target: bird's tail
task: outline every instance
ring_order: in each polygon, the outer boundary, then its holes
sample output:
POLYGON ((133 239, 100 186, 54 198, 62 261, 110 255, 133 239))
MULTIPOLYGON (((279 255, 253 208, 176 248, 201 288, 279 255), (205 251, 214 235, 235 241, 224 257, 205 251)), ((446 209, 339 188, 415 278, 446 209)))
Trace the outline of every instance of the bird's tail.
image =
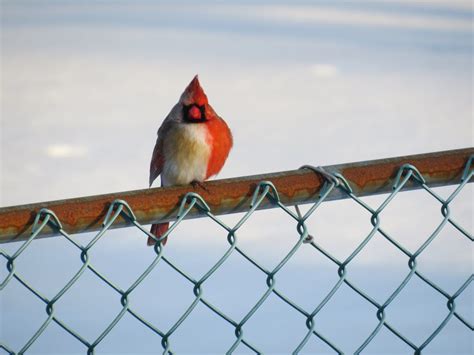
MULTIPOLYGON (((150 232, 152 234, 157 238, 160 238, 168 231, 169 227, 169 222, 165 222, 167 223, 153 224, 152 224, 150 232)), ((156 241, 152 238, 148 236, 147 246, 151 246, 155 245, 156 241)), ((163 245, 165 245, 167 241, 167 237, 161 241, 163 245)))

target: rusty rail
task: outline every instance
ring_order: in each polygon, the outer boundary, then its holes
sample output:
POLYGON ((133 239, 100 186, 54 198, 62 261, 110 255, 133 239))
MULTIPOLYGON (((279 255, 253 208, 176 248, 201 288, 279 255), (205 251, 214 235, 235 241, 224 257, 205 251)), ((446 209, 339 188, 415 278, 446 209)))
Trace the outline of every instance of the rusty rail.
MULTIPOLYGON (((42 208, 47 208, 55 212, 62 224, 65 231, 69 233, 79 233, 99 230, 108 208, 113 200, 120 199, 127 201, 141 224, 147 224, 158 221, 169 221, 176 218, 180 200, 189 191, 198 192, 210 206, 212 212, 217 215, 247 211, 254 190, 258 183, 264 180, 272 182, 277 189, 282 203, 286 205, 303 204, 315 201, 324 181, 320 176, 306 169, 297 170, 204 182, 205 189, 198 187, 194 190, 190 185, 162 188, 154 188, 32 204, 0 208, 0 243, 24 240, 30 235, 33 222, 38 211, 42 208)), ((340 172, 349 183, 357 197, 390 192, 397 171, 404 163, 410 163, 417 168, 431 187, 458 183, 466 163, 470 156, 474 155, 474 147, 455 150, 328 166, 324 167, 328 172, 340 172)), ((346 195, 335 188, 326 200, 345 199, 346 195)), ((125 227, 129 223, 120 216, 111 228, 125 227)), ((52 236, 56 233, 47 226, 38 237, 52 236)), ((418 189, 419 185, 411 181, 402 190, 418 189)), ((193 210, 185 218, 196 218, 201 216, 197 210, 193 210)), ((267 200, 258 208, 262 209, 273 207, 267 200)))

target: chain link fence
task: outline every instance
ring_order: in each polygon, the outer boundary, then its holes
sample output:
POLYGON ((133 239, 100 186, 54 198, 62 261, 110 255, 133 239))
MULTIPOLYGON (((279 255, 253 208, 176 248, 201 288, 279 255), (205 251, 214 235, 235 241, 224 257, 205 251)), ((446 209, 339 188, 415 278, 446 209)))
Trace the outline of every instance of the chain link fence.
POLYGON ((294 345, 293 354, 303 353, 310 338, 315 337, 325 344, 327 352, 343 354, 338 344, 340 339, 328 336, 318 329, 318 315, 344 283, 375 311, 366 317, 376 317, 377 324, 353 353, 361 354, 382 329, 387 330, 419 355, 450 322, 458 322, 472 331, 474 325, 456 309, 456 301, 474 279, 472 273, 453 294, 448 292, 419 270, 417 259, 448 224, 456 229, 460 237, 473 241, 472 233, 459 224, 451 214, 450 205, 473 176, 473 155, 467 162, 457 186, 448 198, 444 199, 427 184, 422 174, 413 165, 405 164, 398 169, 392 191, 379 206, 371 206, 355 195, 350 185, 343 175, 308 166, 302 167, 323 175, 325 182, 315 203, 303 214, 297 205, 294 210, 281 202, 277 188, 269 181, 261 181, 254 191, 247 211, 235 225, 228 225, 212 212, 204 199, 198 193, 188 192, 181 201, 177 219, 163 238, 171 234, 192 210, 197 210, 216 224, 227 237, 228 247, 218 261, 200 278, 195 278, 179 267, 167 255, 165 247, 158 240, 153 248, 154 259, 138 278, 126 288, 122 288, 113 282, 96 267, 90 256, 90 251, 109 230, 119 216, 128 220, 129 224, 143 233, 144 240, 150 235, 147 227, 139 223, 133 210, 125 200, 116 200, 111 203, 101 229, 87 245, 80 244, 67 233, 53 210, 43 209, 35 216, 32 234, 14 253, 7 253, 4 249, 0 249, 7 270, 6 277, 0 282, 0 290, 4 290, 14 279, 44 303, 46 319, 36 331, 20 349, 12 349, 8 343, 0 342, 0 348, 10 354, 24 354, 51 324, 55 323, 64 330, 64 336, 70 336, 84 345, 84 353, 93 354, 98 346, 127 313, 161 338, 162 354, 173 354, 173 335, 188 318, 200 303, 209 311, 221 318, 233 328, 235 339, 226 352, 230 354, 243 346, 250 352, 258 354, 267 352, 246 337, 246 323, 253 317, 272 294, 277 296, 289 308, 303 316, 307 330, 294 345), (46 226, 52 227, 57 233, 75 246, 82 265, 75 274, 54 297, 48 298, 24 279, 16 268, 19 257, 33 242, 46 226), (370 215, 371 230, 347 258, 340 260, 318 244, 317 231, 309 231, 307 223, 308 218, 317 213, 320 206, 334 190, 338 190, 370 215), (98 279, 114 291, 122 309, 96 339, 88 339, 61 318, 56 306, 58 302, 84 274, 89 269, 98 279), (409 182, 417 185, 433 198, 440 206, 440 221, 438 225, 415 252, 411 252, 386 230, 381 227, 381 214, 409 182), (146 279, 159 263, 165 263, 175 270, 179 276, 188 282, 195 299, 168 329, 159 328, 130 305, 138 285, 146 279), (236 319, 209 301, 203 294, 207 280, 235 253, 258 269, 266 277, 265 286, 266 290, 242 318, 236 319), (270 201, 273 207, 284 211, 288 218, 281 223, 292 223, 295 227, 295 242, 293 246, 274 268, 269 270, 239 247, 238 238, 239 230, 252 216, 265 200, 270 201), (395 248, 405 255, 407 264, 406 276, 384 302, 378 302, 347 276, 351 263, 373 238, 384 238, 395 248), (338 275, 338 280, 317 306, 311 309, 299 305, 275 285, 279 273, 300 248, 308 248, 330 260, 338 275), (434 330, 421 344, 416 342, 394 326, 386 315, 392 304, 413 278, 417 278, 446 300, 445 318, 440 323, 434 325, 434 330))

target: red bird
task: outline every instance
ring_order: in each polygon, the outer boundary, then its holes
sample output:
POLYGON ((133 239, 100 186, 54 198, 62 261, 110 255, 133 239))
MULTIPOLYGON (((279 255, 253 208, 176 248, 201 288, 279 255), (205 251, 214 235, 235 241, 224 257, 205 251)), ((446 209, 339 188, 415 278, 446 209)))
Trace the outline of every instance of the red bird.
MULTIPOLYGON (((217 115, 213 108, 209 105, 207 97, 202 88, 196 75, 184 91, 179 100, 165 119, 158 131, 158 137, 154 149, 150 165, 150 171, 149 182, 150 186, 157 177, 161 174, 161 186, 181 185, 192 183, 199 183, 219 173, 227 158, 233 143, 232 134, 225 121, 217 115)), ((169 229, 169 222, 157 224, 153 224, 150 232, 159 239, 169 229)), ((147 245, 155 245, 155 240, 149 236, 147 245)), ((165 245, 167 237, 161 242, 165 245)))

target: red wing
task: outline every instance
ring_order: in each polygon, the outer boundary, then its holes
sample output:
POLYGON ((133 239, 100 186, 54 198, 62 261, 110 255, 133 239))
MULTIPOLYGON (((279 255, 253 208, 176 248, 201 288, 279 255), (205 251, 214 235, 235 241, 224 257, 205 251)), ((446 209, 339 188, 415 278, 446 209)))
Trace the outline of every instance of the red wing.
POLYGON ((153 182, 162 172, 164 165, 165 159, 163 149, 164 142, 169 130, 174 126, 176 122, 173 118, 173 114, 176 109, 177 105, 173 109, 168 115, 163 122, 158 131, 158 137, 154 149, 150 165, 149 185, 151 186, 153 182))
POLYGON ((210 135, 214 138, 213 145, 207 168, 206 179, 210 177, 219 173, 223 166, 233 145, 233 140, 231 132, 224 120, 219 117, 217 117, 207 122, 210 135))
POLYGON ((151 186, 153 182, 161 173, 163 169, 164 162, 164 158, 162 150, 163 144, 163 140, 159 138, 158 138, 155 145, 150 165, 149 186, 151 186))

